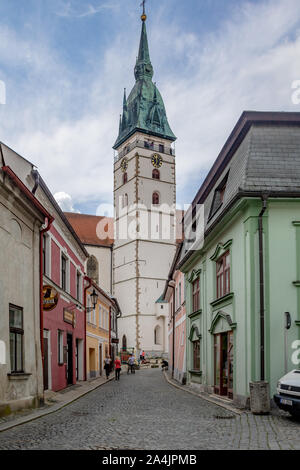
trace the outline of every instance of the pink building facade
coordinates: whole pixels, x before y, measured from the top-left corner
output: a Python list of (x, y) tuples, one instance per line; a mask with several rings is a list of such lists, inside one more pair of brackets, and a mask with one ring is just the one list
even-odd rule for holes
[[(168, 329), (169, 349), (169, 373), (174, 379), (183, 384), (186, 384), (186, 318), (185, 295), (185, 281), (184, 274), (177, 270), (176, 269), (176, 265), (179, 259), (181, 250), (181, 244), (177, 250), (175, 256), (169, 275), (163, 296), (169, 305)], [(173, 336), (173, 331), (175, 332)]]
[(78, 382), (86, 379), (86, 330), (84, 296), (84, 264), (88, 255), (76, 234), (57, 204), (47, 192), (46, 186), (42, 183), (38, 191), (38, 197), (44, 200), (44, 195), (48, 196), (52, 208), (49, 212), (53, 215), (54, 220), (49, 229), (43, 236), (43, 326), (43, 344), (42, 353), (43, 357), (44, 385), (45, 390), (59, 391)]

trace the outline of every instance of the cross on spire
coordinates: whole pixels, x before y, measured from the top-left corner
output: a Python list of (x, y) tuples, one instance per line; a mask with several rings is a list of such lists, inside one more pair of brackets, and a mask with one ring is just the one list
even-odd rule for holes
[(141, 4), (139, 5), (143, 7), (143, 13), (141, 17), (142, 21), (145, 21), (147, 17), (145, 13), (145, 6), (146, 0), (143, 0)]

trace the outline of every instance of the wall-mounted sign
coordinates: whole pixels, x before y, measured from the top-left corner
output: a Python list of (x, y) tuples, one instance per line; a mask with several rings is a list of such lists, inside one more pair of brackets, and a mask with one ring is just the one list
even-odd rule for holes
[(74, 311), (69, 311), (66, 309), (64, 309), (63, 314), (63, 318), (64, 322), (71, 324), (73, 327), (74, 329), (76, 326), (76, 315)]
[(112, 338), (111, 341), (112, 344), (118, 344), (119, 343), (119, 339), (117, 338)]
[(55, 288), (49, 285), (45, 285), (44, 287), (43, 285), (43, 309), (47, 311), (49, 311), (55, 308), (58, 302), (59, 297), (59, 293), (57, 292)]

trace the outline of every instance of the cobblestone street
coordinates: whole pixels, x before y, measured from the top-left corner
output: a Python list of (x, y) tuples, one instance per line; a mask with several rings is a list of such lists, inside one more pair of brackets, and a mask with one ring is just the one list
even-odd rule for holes
[(95, 390), (57, 412), (28, 423), (0, 433), (0, 449), (146, 449), (190, 450), (203, 449), (300, 449), (300, 422), (293, 421), (286, 413), (274, 413), (270, 416), (256, 417), (249, 413), (237, 415), (204, 400), (173, 387), (166, 382), (159, 369), (140, 370), (134, 375), (123, 374), (119, 382), (113, 381)]

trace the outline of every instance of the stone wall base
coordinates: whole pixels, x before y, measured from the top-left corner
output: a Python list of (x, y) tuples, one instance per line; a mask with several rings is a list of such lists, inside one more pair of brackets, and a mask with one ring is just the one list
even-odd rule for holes
[(0, 402), (0, 417), (3, 417), (8, 415), (14, 412), (19, 411), (23, 409), (37, 408), (41, 406), (44, 402), (43, 396), (39, 397), (35, 397), (31, 396), (30, 397), (26, 397), (21, 399), (4, 402)]

